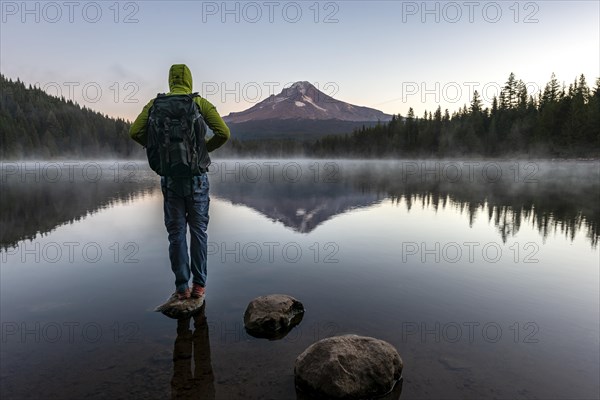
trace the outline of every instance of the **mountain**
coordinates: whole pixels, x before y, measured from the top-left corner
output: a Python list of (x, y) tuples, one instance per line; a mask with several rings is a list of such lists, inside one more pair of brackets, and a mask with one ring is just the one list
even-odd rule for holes
[(240, 112), (234, 112), (225, 117), (225, 122), (236, 123), (242, 123), (251, 121), (277, 119), (284, 119), (334, 120), (359, 122), (368, 121), (390, 121), (392, 116), (375, 109), (350, 104), (333, 98), (322, 92), (310, 83), (306, 81), (298, 81), (277, 95), (272, 95), (247, 110)]
[(236, 138), (241, 139), (274, 138), (284, 138), (297, 135), (304, 139), (309, 139), (329, 134), (349, 133), (353, 130), (365, 126), (373, 126), (380, 122), (390, 121), (392, 116), (372, 108), (354, 105), (338, 100), (322, 92), (309, 82), (305, 81), (298, 81), (278, 94), (270, 96), (266, 99), (244, 111), (231, 113), (223, 118), (230, 127)]

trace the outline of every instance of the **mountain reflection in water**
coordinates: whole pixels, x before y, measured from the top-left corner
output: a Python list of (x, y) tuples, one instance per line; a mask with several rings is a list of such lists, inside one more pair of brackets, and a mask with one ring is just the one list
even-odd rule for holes
[[(600, 208), (598, 200), (600, 191), (600, 172), (598, 162), (564, 162), (404, 161), (247, 160), (247, 161), (214, 161), (210, 174), (211, 194), (232, 203), (247, 206), (297, 232), (307, 233), (335, 216), (359, 208), (368, 207), (387, 199), (397, 204), (404, 203), (409, 211), (415, 206), (444, 210), (448, 208), (458, 210), (472, 223), (480, 211), (496, 226), (503, 241), (518, 232), (522, 224), (533, 224), (544, 238), (553, 232), (559, 231), (571, 239), (582, 229), (593, 247), (597, 245), (599, 236)], [(158, 177), (142, 162), (73, 162), (74, 167), (65, 167), (66, 163), (26, 163), (2, 163), (0, 208), (2, 206), (0, 248), (12, 247), (19, 241), (52, 231), (55, 227), (78, 220), (116, 203), (131, 201), (139, 197), (160, 195)], [(61, 168), (59, 179), (52, 168)]]
[(414, 205), (436, 209), (458, 209), (472, 224), (479, 210), (484, 211), (505, 242), (509, 236), (516, 234), (523, 223), (533, 224), (544, 237), (557, 230), (572, 238), (582, 228), (594, 247), (598, 243), (600, 215), (598, 201), (600, 190), (600, 174), (597, 162), (577, 162), (537, 163), (531, 162), (383, 161), (317, 161), (295, 162), (250, 161), (221, 163), (213, 170), (211, 182), (213, 195), (252, 208), (271, 219), (299, 232), (308, 233), (327, 220), (357, 208), (367, 207), (389, 198), (398, 205), (403, 199), (409, 212)]
[[(401, 398), (598, 398), (598, 270), (599, 162), (399, 161), (277, 160), (215, 161), (210, 173), (211, 205), (208, 306), (200, 316), (179, 323), (151, 311), (173, 291), (158, 178), (143, 162), (82, 162), (56, 179), (50, 163), (0, 164), (2, 308), (3, 343), (0, 356), (0, 390), (7, 398), (25, 398), (42, 393), (48, 398), (208, 398), (223, 399), (296, 398), (293, 370), (294, 359), (316, 340), (335, 335), (352, 333), (384, 339), (397, 348), (406, 366)], [(268, 293), (285, 293), (301, 300), (307, 311), (301, 324), (282, 340), (268, 341), (248, 336), (243, 325), (244, 310), (251, 299)], [(282, 252), (287, 243), (302, 251), (297, 259)], [(86, 258), (85, 245), (94, 243), (99, 252)], [(499, 253), (488, 256), (482, 249), (488, 244)], [(332, 257), (328, 245), (335, 244)]]

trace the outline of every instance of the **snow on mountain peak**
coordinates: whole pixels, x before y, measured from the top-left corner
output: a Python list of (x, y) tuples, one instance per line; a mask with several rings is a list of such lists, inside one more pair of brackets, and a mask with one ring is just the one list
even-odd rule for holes
[(298, 81), (294, 83), (288, 89), (292, 91), (296, 90), (301, 93), (304, 94), (306, 93), (308, 89), (312, 86), (310, 82), (306, 81)]
[(249, 121), (299, 119), (314, 120), (366, 121), (386, 121), (392, 117), (378, 110), (367, 107), (355, 106), (333, 98), (322, 92), (308, 81), (298, 81), (285, 88), (278, 94), (270, 96), (264, 100), (246, 110), (228, 115), (225, 119), (227, 123), (244, 123)]

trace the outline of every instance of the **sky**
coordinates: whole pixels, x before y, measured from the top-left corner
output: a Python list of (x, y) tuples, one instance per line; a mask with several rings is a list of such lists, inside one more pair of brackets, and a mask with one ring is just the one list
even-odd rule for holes
[(214, 104), (222, 115), (246, 109), (297, 81), (309, 81), (327, 94), (349, 103), (376, 108), (390, 114), (406, 114), (411, 106), (419, 116), (440, 106), (452, 112), (468, 103), (477, 89), (488, 104), (512, 72), (526, 83), (532, 93), (542, 90), (553, 72), (566, 86), (583, 73), (592, 88), (600, 74), (600, 1), (590, 1), (279, 1), (112, 1), (1, 1), (0, 72), (8, 78), (17, 79), (111, 116), (133, 120), (145, 104), (158, 93), (168, 91), (168, 71), (171, 64), (186, 63), (194, 76), (194, 89)]

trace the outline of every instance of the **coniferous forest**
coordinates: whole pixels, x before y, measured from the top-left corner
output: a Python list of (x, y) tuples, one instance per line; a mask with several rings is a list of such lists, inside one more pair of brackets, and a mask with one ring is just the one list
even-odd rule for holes
[[(525, 84), (511, 73), (499, 96), (494, 98), (490, 107), (484, 107), (479, 93), (474, 92), (471, 103), (451, 113), (439, 107), (419, 117), (410, 108), (407, 115), (396, 114), (390, 122), (362, 128), (346, 135), (331, 135), (315, 141), (304, 141), (299, 138), (260, 140), (240, 140), (232, 131), (232, 140), (219, 150), (219, 155), (238, 157), (266, 156), (281, 157), (295, 156), (318, 157), (394, 158), (407, 157), (449, 157), (472, 156), (499, 157), (513, 156), (526, 157), (598, 157), (600, 153), (600, 77), (596, 80), (594, 88), (590, 88), (583, 74), (568, 85), (563, 84), (553, 75), (542, 91), (534, 96), (528, 93)], [(128, 137), (129, 122), (120, 119), (114, 119), (67, 100), (48, 95), (38, 88), (27, 87), (18, 80), (14, 82), (1, 75), (0, 116), (0, 158), (105, 157), (144, 157), (141, 148)]]
[(49, 95), (39, 88), (28, 86), (18, 80), (14, 82), (0, 75), (0, 159), (73, 157), (104, 158), (119, 158), (144, 157), (141, 147), (130, 139), (128, 133), (130, 123), (122, 119), (115, 119), (77, 104), (70, 100)]
[(479, 93), (474, 92), (471, 103), (452, 113), (439, 107), (434, 111), (425, 112), (421, 117), (416, 116), (411, 107), (406, 115), (394, 115), (392, 121), (372, 127), (365, 127), (347, 135), (328, 136), (313, 143), (304, 143), (288, 141), (248, 142), (233, 140), (229, 148), (233, 154), (284, 156), (288, 154), (300, 154), (311, 157), (349, 157), (366, 158), (437, 157), (481, 156), (490, 157), (598, 157), (600, 153), (600, 78), (596, 79), (595, 87), (590, 89), (583, 74), (567, 86), (560, 83), (554, 75), (541, 92), (535, 97), (527, 93), (526, 85), (511, 73), (499, 96), (494, 98), (491, 107), (484, 108)]

